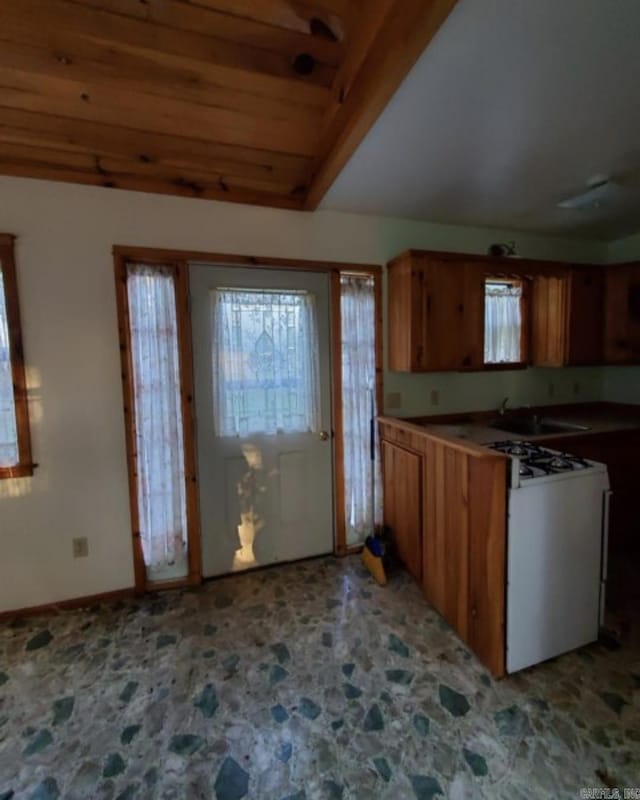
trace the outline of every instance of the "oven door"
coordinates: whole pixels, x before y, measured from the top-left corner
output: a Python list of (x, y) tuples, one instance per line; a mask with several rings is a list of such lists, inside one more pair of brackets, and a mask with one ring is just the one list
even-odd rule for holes
[(596, 640), (598, 636), (601, 611), (603, 534), (603, 495), (609, 489), (606, 472), (590, 471), (558, 476), (539, 484), (525, 482), (522, 487), (509, 492), (508, 582), (507, 591), (507, 671), (512, 672), (540, 662)]

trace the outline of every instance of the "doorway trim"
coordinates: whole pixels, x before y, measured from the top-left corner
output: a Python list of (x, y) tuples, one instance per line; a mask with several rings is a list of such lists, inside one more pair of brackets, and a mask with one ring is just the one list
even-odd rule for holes
[[(202, 579), (201, 551), (195, 428), (193, 368), (189, 292), (189, 262), (202, 262), (220, 265), (268, 269), (325, 272), (330, 273), (330, 316), (333, 430), (334, 552), (340, 556), (359, 551), (362, 546), (348, 547), (346, 541), (342, 405), (341, 352), (340, 275), (344, 273), (373, 276), (376, 308), (375, 321), (376, 394), (378, 409), (382, 408), (383, 384), (382, 330), (382, 269), (381, 265), (255, 256), (121, 245), (113, 245), (120, 343), (131, 518), (132, 524), (134, 571), (137, 591), (156, 590), (200, 583)], [(139, 531), (137, 491), (134, 403), (126, 278), (127, 263), (138, 263), (167, 266), (174, 270), (180, 353), (181, 396), (184, 438), (189, 558), (189, 575), (184, 579), (159, 584), (147, 582)]]

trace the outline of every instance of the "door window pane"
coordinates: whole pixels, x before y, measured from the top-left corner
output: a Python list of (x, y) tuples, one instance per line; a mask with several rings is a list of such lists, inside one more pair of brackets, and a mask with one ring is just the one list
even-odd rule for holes
[(214, 417), (216, 433), (221, 436), (246, 436), (257, 433), (269, 434), (317, 431), (319, 426), (318, 339), (314, 297), (309, 292), (218, 289), (213, 292), (213, 349)]
[(16, 465), (19, 460), (16, 421), (16, 413), (14, 395), (8, 321), (2, 269), (0, 269), (0, 467), (10, 467)]
[(141, 265), (129, 265), (127, 285), (129, 305), (131, 348), (135, 398), (136, 460), (140, 533), (147, 574), (150, 580), (162, 580), (183, 577), (188, 573), (186, 503), (182, 415), (180, 397), (180, 371), (174, 276), (169, 268)]

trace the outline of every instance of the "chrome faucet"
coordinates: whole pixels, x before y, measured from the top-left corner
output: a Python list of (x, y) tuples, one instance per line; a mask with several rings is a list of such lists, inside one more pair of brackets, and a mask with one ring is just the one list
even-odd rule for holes
[(505, 397), (500, 406), (498, 410), (498, 414), (501, 416), (504, 416), (507, 410), (507, 406), (509, 401), (509, 397)]

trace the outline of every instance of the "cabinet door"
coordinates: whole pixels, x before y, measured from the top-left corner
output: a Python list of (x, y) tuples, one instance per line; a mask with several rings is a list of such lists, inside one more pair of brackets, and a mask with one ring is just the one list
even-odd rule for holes
[(425, 360), (425, 307), (424, 272), (421, 259), (407, 256), (392, 263), (389, 267), (387, 280), (388, 314), (389, 368), (393, 371), (423, 371), (427, 368)]
[(640, 263), (606, 268), (605, 275), (606, 290), (605, 295), (605, 327), (604, 348), (605, 362), (614, 364), (635, 363), (640, 362)]
[(431, 260), (425, 265), (422, 290), (423, 294), (424, 322), (422, 333), (426, 370), (459, 370), (481, 368), (483, 363), (484, 304), (484, 280), (482, 272), (476, 265), (455, 261), (440, 261)]
[(603, 320), (604, 272), (602, 268), (579, 268), (572, 271), (570, 283), (567, 361), (568, 365), (585, 365), (602, 363), (603, 355)]
[(418, 454), (383, 440), (382, 446), (383, 495), (384, 499), (384, 524), (389, 528), (394, 551), (416, 580), (421, 581), (422, 571), (422, 457)]
[(566, 363), (567, 353), (568, 291), (568, 277), (548, 276), (537, 276), (533, 279), (532, 296), (532, 307), (531, 342), (532, 364), (536, 366), (561, 366)]

